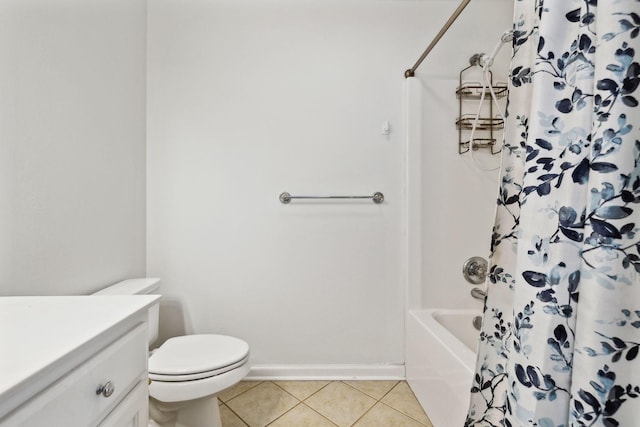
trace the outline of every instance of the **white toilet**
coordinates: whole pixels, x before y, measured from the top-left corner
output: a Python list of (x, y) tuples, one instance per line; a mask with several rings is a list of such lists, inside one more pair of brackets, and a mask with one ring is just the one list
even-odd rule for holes
[[(230, 336), (206, 334), (172, 337), (152, 352), (149, 359), (149, 396), (150, 426), (175, 427), (222, 427), (216, 394), (238, 382), (249, 373), (249, 345), (244, 341)], [(160, 280), (153, 278), (124, 280), (97, 292), (94, 295), (114, 295), (159, 294)], [(154, 342), (158, 335), (159, 309), (157, 305), (149, 311), (149, 345)]]

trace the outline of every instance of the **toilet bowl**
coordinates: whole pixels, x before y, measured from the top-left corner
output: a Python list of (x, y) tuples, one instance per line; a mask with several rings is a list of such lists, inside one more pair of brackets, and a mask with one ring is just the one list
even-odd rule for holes
[[(206, 334), (197, 334), (170, 338), (159, 347), (151, 352), (149, 359), (149, 426), (176, 427), (222, 427), (216, 394), (237, 383), (248, 374), (250, 368), (249, 361), (249, 345), (241, 339), (224, 335)], [(129, 279), (95, 293), (96, 295), (149, 294), (158, 294), (160, 279)], [(158, 337), (158, 308), (149, 312), (149, 345)]]

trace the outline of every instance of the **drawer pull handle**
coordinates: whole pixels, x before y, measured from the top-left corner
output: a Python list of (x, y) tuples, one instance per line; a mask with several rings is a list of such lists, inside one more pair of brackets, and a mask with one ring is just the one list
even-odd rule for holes
[(115, 390), (115, 386), (110, 382), (112, 381), (108, 381), (106, 384), (102, 385), (101, 384), (97, 386), (96, 393), (97, 395), (101, 394), (105, 397), (107, 397), (107, 398), (111, 396)]

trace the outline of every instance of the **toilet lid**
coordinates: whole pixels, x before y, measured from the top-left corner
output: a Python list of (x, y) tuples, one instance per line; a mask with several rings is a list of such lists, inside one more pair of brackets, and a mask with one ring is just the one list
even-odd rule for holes
[(153, 353), (149, 359), (149, 376), (153, 379), (169, 381), (183, 381), (189, 379), (197, 379), (220, 374), (243, 364), (249, 356), (249, 345), (244, 341), (237, 338), (223, 335), (199, 334), (170, 338)]

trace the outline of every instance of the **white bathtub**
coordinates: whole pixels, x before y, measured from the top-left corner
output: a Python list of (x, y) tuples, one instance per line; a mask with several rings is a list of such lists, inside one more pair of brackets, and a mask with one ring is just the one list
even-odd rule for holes
[(431, 420), (434, 427), (462, 427), (465, 421), (476, 358), (476, 349), (479, 332), (472, 325), (473, 318), (481, 314), (478, 310), (462, 310), (430, 309), (429, 310), (409, 311), (407, 317), (406, 334), (406, 377), (412, 389)]

